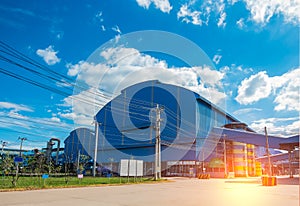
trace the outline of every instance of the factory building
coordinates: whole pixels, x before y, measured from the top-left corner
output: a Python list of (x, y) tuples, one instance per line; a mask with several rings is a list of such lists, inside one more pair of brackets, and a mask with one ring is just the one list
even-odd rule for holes
[(118, 171), (118, 166), (121, 159), (135, 159), (144, 161), (144, 174), (151, 175), (154, 170), (155, 149), (156, 137), (160, 135), (162, 170), (162, 175), (178, 175), (183, 176), (196, 175), (202, 172), (210, 173), (214, 176), (223, 176), (230, 172), (237, 176), (254, 176), (259, 174), (255, 160), (255, 145), (228, 140), (224, 134), (213, 131), (213, 128), (223, 128), (236, 129), (253, 132), (247, 125), (241, 123), (235, 118), (198, 94), (182, 87), (163, 83), (155, 80), (136, 84), (122, 90), (121, 93), (104, 106), (95, 116), (95, 132), (83, 128), (72, 131), (65, 142), (65, 152), (70, 160), (75, 161), (79, 150), (82, 154), (86, 154), (93, 158), (96, 154), (97, 165), (110, 165), (111, 169)]

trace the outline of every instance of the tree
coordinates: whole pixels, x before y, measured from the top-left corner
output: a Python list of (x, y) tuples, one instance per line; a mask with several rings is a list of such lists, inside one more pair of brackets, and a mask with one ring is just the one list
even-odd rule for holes
[(91, 159), (91, 157), (87, 155), (81, 154), (79, 158), (79, 162), (78, 169), (77, 173), (80, 174), (82, 174), (85, 170), (87, 166)]
[(4, 155), (6, 156), (2, 158), (0, 166), (2, 173), (3, 177), (5, 175), (11, 175), (12, 179), (11, 182), (14, 187), (16, 187), (19, 176), (17, 174), (17, 170), (18, 166), (16, 164), (19, 164), (17, 163), (15, 164), (14, 160), (13, 156), (8, 155)]
[(0, 163), (0, 168), (2, 172), (3, 176), (4, 175), (12, 174), (14, 171), (14, 165), (15, 167), (13, 157), (9, 156), (10, 155), (5, 155), (5, 158), (4, 155)]
[(46, 157), (45, 156), (43, 153), (36, 152), (33, 156), (28, 157), (28, 169), (29, 169), (31, 173), (35, 173), (39, 175), (47, 171)]

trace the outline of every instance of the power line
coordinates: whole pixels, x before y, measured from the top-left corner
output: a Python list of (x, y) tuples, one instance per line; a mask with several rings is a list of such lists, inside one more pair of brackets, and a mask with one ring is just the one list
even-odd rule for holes
[[(51, 75), (46, 75), (42, 73), (35, 70), (29, 68), (12, 60), (2, 56), (2, 60), (20, 67), (20, 68), (24, 69), (45, 79), (52, 80), (59, 82), (62, 84), (67, 84), (68, 86), (67, 90), (68, 89), (70, 89), (69, 86), (76, 88), (80, 91), (86, 91), (91, 94), (99, 96), (107, 100), (111, 100), (113, 96), (118, 94), (115, 94), (111, 93), (108, 95), (103, 94), (106, 93), (110, 93), (102, 89), (100, 91), (103, 93), (97, 92), (98, 88), (93, 87), (89, 87), (76, 84), (74, 84), (72, 79), (67, 76), (54, 71), (30, 58), (8, 45), (1, 41), (0, 42), (0, 46), (7, 50), (6, 51), (0, 50), (2, 52), (8, 55), (17, 59), (25, 62), (40, 69), (45, 72), (50, 74)], [(136, 107), (147, 109), (152, 108), (153, 103), (138, 99), (129, 99), (125, 97), (123, 97), (121, 102), (123, 103), (125, 98), (126, 102), (136, 103), (134, 104), (130, 104)], [(95, 92), (90, 92), (89, 89), (92, 89), (91, 88), (95, 89)], [(55, 77), (52, 76), (54, 75)]]
[[(60, 79), (54, 78), (48, 75), (45, 76), (45, 75), (41, 73), (29, 68), (10, 60), (7, 58), (1, 58), (10, 63), (18, 66), (29, 71), (42, 77), (45, 79), (49, 79), (61, 82), (62, 83), (66, 83), (69, 85), (77, 87), (79, 85), (75, 85), (66, 81), (67, 80), (68, 80), (69, 82), (70, 78), (53, 71), (29, 58), (14, 49), (6, 44), (2, 42), (2, 47), (8, 48), (9, 51), (12, 51), (12, 54), (8, 52), (5, 52), (5, 53), (24, 61), (36, 66), (52, 74), (54, 73), (56, 76), (60, 76), (66, 80), (62, 81)], [(88, 104), (92, 103), (88, 101), (85, 98), (81, 98), (77, 96), (76, 97), (76, 98), (70, 94), (65, 92), (49, 86), (32, 80), (8, 71), (2, 68), (1, 72), (5, 74), (18, 79), (34, 85), (61, 95), (75, 99)], [(148, 104), (146, 105), (152, 104), (154, 103), (150, 102), (142, 101), (134, 99), (130, 99), (131, 102), (136, 101), (140, 103), (138, 104), (131, 104), (131, 108), (135, 107), (138, 108), (149, 109), (153, 108), (154, 107), (149, 107), (145, 108), (143, 105)], [(98, 104), (94, 101), (92, 104), (93, 106), (97, 105), (101, 107), (101, 106), (105, 106), (102, 104)], [(110, 100), (111, 96), (110, 97), (102, 96), (103, 97)], [(139, 113), (135, 113), (141, 116), (146, 116)], [(129, 113), (134, 114), (132, 111)], [(116, 109), (119, 110), (120, 112), (120, 109)], [(138, 117), (133, 117), (136, 118)]]
[(35, 133), (26, 132), (19, 130), (8, 128), (0, 128), (0, 130), (1, 130), (14, 133), (26, 135), (38, 137), (43, 137), (50, 138), (48, 135)]
[(34, 119), (32, 119), (24, 118), (24, 116), (17, 114), (19, 113), (14, 113), (13, 116), (1, 115), (0, 116), (1, 117), (5, 118), (3, 119), (9, 118), (7, 119), (12, 119), (22, 121), (36, 123), (45, 125), (54, 126), (58, 126), (62, 128), (64, 128), (68, 129), (72, 127), (68, 127), (64, 126), (62, 127), (62, 123), (60, 122), (52, 121), (48, 118)]
[[(19, 68), (23, 69), (51, 82), (55, 83), (59, 82), (68, 86), (69, 87), (62, 87), (70, 91), (70, 86), (72, 86), (80, 91), (87, 91), (85, 92), (95, 95), (99, 95), (102, 99), (110, 100), (114, 94), (112, 94), (109, 96), (98, 92), (98, 88), (92, 87), (85, 87), (81, 85), (74, 84), (72, 79), (64, 75), (58, 73), (42, 65), (30, 58), (24, 55), (1, 41), (0, 41), (2, 49), (3, 48), (7, 50), (0, 50), (3, 53), (18, 60), (25, 62), (46, 73), (39, 72), (4, 56), (0, 56), (2, 61), (6, 62)], [(132, 114), (137, 116), (131, 116), (131, 118), (138, 120), (146, 120), (141, 117), (147, 117), (148, 119), (149, 115), (144, 115), (141, 111), (149, 110), (153, 109), (154, 102), (150, 102), (142, 100), (136, 99), (132, 99), (125, 97), (121, 97), (123, 98), (113, 100), (120, 104), (120, 108), (117, 107), (113, 108), (113, 111), (120, 115), (127, 115)], [(104, 104), (96, 101), (92, 102), (90, 101), (90, 97), (85, 94), (80, 97), (60, 89), (58, 89), (50, 85), (42, 83), (20, 75), (16, 73), (6, 70), (8, 69), (0, 68), (0, 72), (7, 75), (33, 85), (50, 91), (63, 96), (71, 98), (75, 100), (95, 106), (104, 106)], [(170, 119), (178, 121), (178, 114), (173, 111), (167, 107), (165, 107), (166, 113)], [(125, 111), (121, 107), (129, 103), (130, 101), (130, 105), (131, 111)], [(170, 129), (176, 132), (178, 127), (177, 125), (170, 123), (173, 128), (166, 126)], [(184, 119), (180, 119), (184, 124), (193, 126), (194, 124)], [(191, 133), (189, 131), (185, 131), (181, 128), (181, 132), (185, 133), (188, 137)], [(88, 90), (92, 88), (95, 88), (95, 93)], [(106, 108), (105, 106), (105, 110), (111, 110), (111, 108)], [(108, 91), (100, 90), (104, 93)], [(88, 99), (84, 98), (88, 96)]]

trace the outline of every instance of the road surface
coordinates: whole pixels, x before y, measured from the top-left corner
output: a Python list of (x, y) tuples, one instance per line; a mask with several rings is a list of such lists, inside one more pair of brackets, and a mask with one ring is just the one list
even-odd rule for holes
[(162, 205), (183, 206), (195, 205), (196, 206), (257, 206), (299, 206), (299, 185), (281, 185), (269, 187), (263, 186), (258, 183), (244, 183), (240, 181), (234, 182), (227, 182), (223, 179), (213, 179), (205, 180), (182, 178), (174, 178), (169, 182), (111, 186), (90, 187), (82, 188), (50, 189), (30, 191), (10, 192), (0, 192), (0, 205), (3, 206), (58, 206), (87, 206), (91, 205), (110, 206), (158, 206)]

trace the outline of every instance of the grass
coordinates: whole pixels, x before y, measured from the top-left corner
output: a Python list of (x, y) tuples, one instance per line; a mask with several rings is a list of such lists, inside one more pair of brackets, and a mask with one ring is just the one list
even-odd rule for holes
[(147, 182), (154, 182), (153, 178), (137, 178), (129, 177), (131, 178), (119, 177), (106, 178), (104, 177), (86, 177), (79, 179), (73, 176), (63, 177), (50, 177), (46, 179), (42, 179), (41, 177), (19, 177), (16, 188), (12, 184), (12, 177), (7, 176), (3, 177), (3, 175), (0, 179), (0, 191), (24, 190), (29, 190), (49, 188), (54, 188), (77, 187), (92, 186), (109, 185), (132, 184), (142, 183)]

